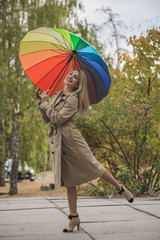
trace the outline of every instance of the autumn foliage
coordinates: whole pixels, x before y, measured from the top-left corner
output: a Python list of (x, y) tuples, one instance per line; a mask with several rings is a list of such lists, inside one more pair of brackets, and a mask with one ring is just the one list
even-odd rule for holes
[[(78, 123), (81, 130), (93, 151), (96, 157), (114, 176), (120, 182), (127, 186), (133, 192), (137, 195), (144, 194), (158, 193), (160, 190), (160, 177), (159, 173), (160, 165), (160, 113), (159, 109), (160, 103), (160, 30), (152, 28), (138, 38), (136, 36), (130, 37), (128, 44), (131, 44), (133, 48), (133, 55), (122, 54), (120, 57), (121, 64), (123, 67), (121, 71), (118, 69), (112, 69), (111, 73), (112, 79), (112, 85), (109, 96), (91, 109), (87, 119), (78, 119)], [(95, 192), (98, 195), (106, 195), (108, 190), (108, 185), (98, 179), (98, 188), (92, 184), (85, 189), (81, 189), (81, 192), (91, 194)]]

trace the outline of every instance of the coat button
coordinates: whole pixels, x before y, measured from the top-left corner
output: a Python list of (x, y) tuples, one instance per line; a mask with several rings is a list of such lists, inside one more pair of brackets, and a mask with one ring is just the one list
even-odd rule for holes
[(53, 140), (51, 143), (54, 144)]
[(51, 153), (54, 154), (54, 152)]

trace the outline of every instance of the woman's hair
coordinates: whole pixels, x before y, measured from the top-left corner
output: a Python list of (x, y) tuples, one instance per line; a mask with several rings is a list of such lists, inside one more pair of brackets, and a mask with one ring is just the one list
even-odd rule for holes
[(81, 116), (85, 116), (87, 112), (89, 105), (89, 100), (87, 84), (87, 77), (85, 73), (80, 69), (74, 69), (70, 72), (76, 71), (75, 70), (79, 72), (78, 86), (75, 90), (73, 94), (77, 93), (78, 95), (79, 102), (78, 105), (78, 112)]

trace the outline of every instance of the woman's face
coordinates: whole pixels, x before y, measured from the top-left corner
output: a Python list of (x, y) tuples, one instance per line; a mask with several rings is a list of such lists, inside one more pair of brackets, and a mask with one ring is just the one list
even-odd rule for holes
[(65, 85), (67, 85), (67, 88), (68, 86), (71, 90), (77, 87), (78, 87), (79, 77), (79, 72), (76, 70), (74, 70), (70, 72), (66, 77), (64, 81)]

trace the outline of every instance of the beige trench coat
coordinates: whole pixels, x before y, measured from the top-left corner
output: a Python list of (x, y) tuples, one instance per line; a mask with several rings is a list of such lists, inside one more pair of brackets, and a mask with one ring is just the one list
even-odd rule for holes
[(63, 186), (67, 187), (71, 187), (82, 184), (97, 178), (101, 176), (106, 170), (95, 158), (92, 153), (88, 145), (81, 134), (76, 127), (73, 122), (74, 116), (77, 112), (78, 106), (78, 95), (69, 93), (62, 95), (62, 91), (56, 93), (50, 101), (46, 101), (40, 104), (39, 107), (42, 117), (45, 123), (50, 123), (50, 126), (48, 134), (50, 139), (51, 155), (52, 153), (55, 188)]

